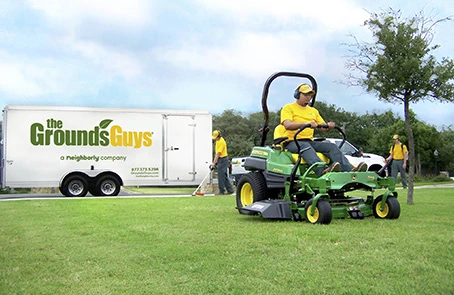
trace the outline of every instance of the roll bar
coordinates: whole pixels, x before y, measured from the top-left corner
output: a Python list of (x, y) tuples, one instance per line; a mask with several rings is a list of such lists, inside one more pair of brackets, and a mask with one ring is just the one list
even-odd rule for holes
[(309, 80), (311, 84), (311, 88), (315, 91), (315, 93), (310, 103), (310, 106), (313, 106), (315, 103), (317, 92), (317, 83), (314, 77), (308, 74), (292, 72), (276, 72), (269, 77), (266, 81), (263, 88), (262, 95), (262, 110), (264, 114), (264, 121), (262, 126), (260, 129), (261, 135), (260, 146), (264, 147), (267, 135), (269, 131), (269, 113), (267, 105), (267, 100), (271, 83), (277, 78), (282, 76), (291, 77), (295, 77), (304, 78)]

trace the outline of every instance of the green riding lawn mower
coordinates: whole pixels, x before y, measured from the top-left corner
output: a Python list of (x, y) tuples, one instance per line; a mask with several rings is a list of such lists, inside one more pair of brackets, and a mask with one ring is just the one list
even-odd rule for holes
[[(282, 137), (274, 138), (272, 146), (265, 146), (266, 137), (269, 130), (267, 100), (270, 84), (277, 78), (282, 76), (302, 78), (309, 81), (317, 94), (317, 84), (314, 78), (307, 74), (288, 72), (278, 72), (269, 77), (264, 86), (262, 97), (262, 108), (265, 118), (264, 123), (260, 130), (261, 134), (260, 146), (254, 147), (250, 155), (244, 162), (244, 168), (250, 172), (243, 175), (238, 182), (236, 197), (237, 208), (240, 214), (257, 215), (267, 219), (288, 220), (301, 221), (305, 220), (313, 224), (329, 224), (333, 218), (347, 218), (362, 219), (366, 216), (373, 216), (383, 219), (397, 219), (400, 215), (400, 205), (397, 198), (394, 179), (385, 177), (383, 172), (387, 165), (377, 172), (329, 172), (319, 177), (314, 173), (314, 168), (325, 166), (326, 162), (319, 162), (310, 166), (305, 163), (300, 154), (293, 154), (285, 149), (282, 143), (287, 140), (294, 140), (298, 146), (296, 135), (306, 128), (310, 127), (310, 123), (301, 127), (296, 133), (293, 139)], [(352, 196), (353, 192), (359, 190), (366, 191), (366, 197)], [(336, 130), (344, 137), (341, 146), (345, 140), (345, 133), (337, 126)], [(376, 189), (385, 190), (380, 195), (373, 197)], [(312, 107), (315, 102), (315, 94), (310, 104)], [(319, 155), (324, 160), (327, 156)], [(320, 128), (327, 126), (319, 124)]]

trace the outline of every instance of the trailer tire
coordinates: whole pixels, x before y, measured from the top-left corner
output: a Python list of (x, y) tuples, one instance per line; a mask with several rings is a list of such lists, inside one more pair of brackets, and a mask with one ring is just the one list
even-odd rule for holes
[(99, 178), (96, 183), (95, 188), (97, 195), (102, 196), (116, 196), (119, 194), (121, 186), (120, 182), (117, 178), (117, 177), (110, 175), (104, 175)]
[(72, 197), (83, 197), (87, 194), (88, 190), (88, 183), (86, 178), (80, 175), (72, 175), (67, 178), (64, 182), (62, 186), (61, 191), (65, 196)]
[(375, 217), (375, 218), (388, 219), (395, 219), (399, 218), (400, 214), (400, 205), (397, 199), (393, 196), (389, 196), (386, 201), (385, 205), (382, 211), (380, 210), (382, 198), (384, 197), (381, 195), (374, 200), (373, 205), (373, 213)]
[(249, 215), (253, 215), (257, 214), (257, 213), (242, 209), (242, 208), (252, 204), (252, 203), (263, 200), (267, 198), (267, 188), (266, 181), (262, 173), (258, 172), (252, 172), (243, 175), (240, 179), (238, 183), (236, 195), (237, 208), (240, 214)]
[(319, 199), (316, 206), (315, 210), (314, 215), (310, 215), (310, 211), (312, 206), (313, 200), (314, 199), (311, 199), (306, 203), (305, 208), (305, 219), (309, 222), (313, 224), (328, 224), (331, 222), (332, 218), (332, 210), (330, 205), (329, 202), (323, 199)]

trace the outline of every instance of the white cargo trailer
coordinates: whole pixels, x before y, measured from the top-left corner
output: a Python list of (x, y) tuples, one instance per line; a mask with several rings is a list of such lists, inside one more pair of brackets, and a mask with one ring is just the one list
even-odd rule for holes
[(113, 196), (118, 194), (121, 186), (175, 186), (198, 185), (208, 172), (212, 157), (212, 115), (206, 111), (91, 108), (73, 107), (26, 106), (6, 106), (3, 111), (2, 136), (1, 183), (4, 188), (59, 187), (62, 194), (68, 196), (84, 196), (89, 192), (93, 195)]

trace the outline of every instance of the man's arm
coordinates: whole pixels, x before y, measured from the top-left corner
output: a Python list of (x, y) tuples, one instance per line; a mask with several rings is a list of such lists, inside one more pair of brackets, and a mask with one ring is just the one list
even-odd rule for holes
[(394, 150), (392, 146), (390, 150), (390, 155), (384, 160), (387, 162), (388, 162), (393, 159), (393, 150)]
[(406, 168), (406, 163), (408, 155), (408, 151), (407, 148), (405, 152), (404, 152), (403, 167), (405, 170)]
[(328, 128), (322, 128), (321, 127), (322, 131), (326, 132), (333, 129), (336, 125), (334, 122), (329, 122), (325, 124), (329, 125), (328, 126)]
[(386, 162), (388, 162), (393, 158), (393, 154), (392, 153), (389, 155), (390, 156), (386, 158)]
[(218, 160), (220, 156), (220, 152), (217, 152), (215, 155), (215, 157), (212, 163), (212, 166), (216, 166)]
[(282, 122), (283, 126), (288, 130), (296, 130), (300, 128), (302, 126), (307, 124), (311, 124), (311, 128), (315, 128), (317, 127), (317, 123), (312, 121), (313, 122), (295, 122), (290, 120), (286, 120)]

